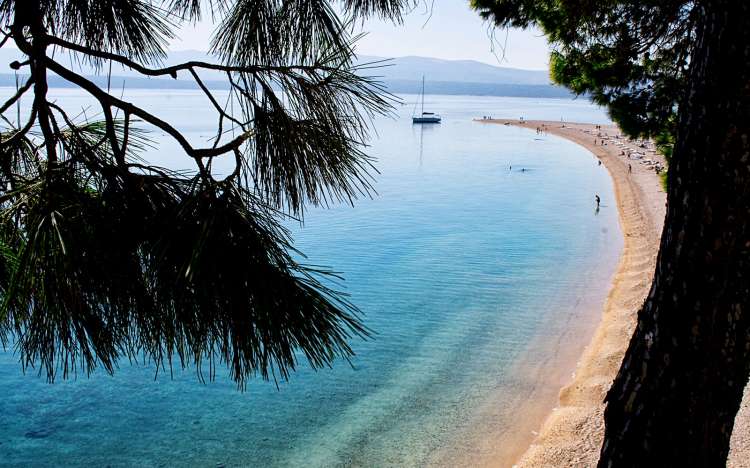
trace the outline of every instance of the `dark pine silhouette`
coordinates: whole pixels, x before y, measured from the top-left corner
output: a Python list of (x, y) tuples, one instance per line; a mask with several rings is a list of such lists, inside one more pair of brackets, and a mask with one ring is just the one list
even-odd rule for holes
[[(348, 338), (369, 334), (344, 295), (327, 287), (330, 271), (299, 263), (287, 231), (278, 223), (283, 216), (302, 216), (304, 203), (324, 204), (331, 200), (350, 201), (369, 192), (369, 159), (362, 153), (372, 116), (390, 110), (391, 100), (378, 83), (361, 75), (354, 63), (353, 40), (331, 2), (315, 0), (107, 0), (0, 0), (0, 47), (14, 44), (26, 58), (11, 64), (21, 78), (17, 92), (1, 105), (0, 134), (0, 341), (19, 350), (22, 367), (37, 367), (49, 380), (102, 367), (111, 374), (122, 359), (149, 359), (161, 369), (171, 365), (194, 366), (200, 377), (214, 378), (216, 366), (225, 365), (241, 388), (250, 377), (286, 378), (303, 359), (316, 368), (353, 355)], [(147, 77), (168, 77), (195, 82), (206, 96), (206, 107), (192, 111), (217, 115), (215, 138), (203, 148), (195, 146), (167, 120), (113, 91), (101, 88), (75, 70), (80, 60), (106, 70), (124, 65)], [(166, 46), (178, 28), (202, 18), (213, 19), (215, 31), (210, 47), (214, 61), (162, 66)], [(149, 143), (143, 129), (157, 129), (179, 144), (192, 171), (173, 172), (138, 157)], [(412, 0), (344, 0), (337, 3), (352, 21), (373, 15), (397, 22)], [(48, 98), (48, 78), (54, 74), (79, 88), (96, 101), (95, 109), (65, 109)], [(200, 74), (208, 70), (223, 72), (230, 97), (221, 99), (206, 88)], [(234, 162), (232, 173), (220, 175), (211, 169), (217, 157)], [(21, 99), (32, 104), (25, 116), (17, 106)], [(101, 120), (86, 120), (85, 115), (99, 115)]]

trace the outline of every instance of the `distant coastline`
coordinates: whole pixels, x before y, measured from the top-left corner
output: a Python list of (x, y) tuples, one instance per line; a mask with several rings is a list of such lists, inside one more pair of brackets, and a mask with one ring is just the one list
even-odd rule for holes
[[(458, 95), (481, 96), (548, 98), (575, 98), (574, 94), (562, 87), (550, 85), (503, 84), (444, 81), (430, 81), (427, 94), (440, 95)], [(418, 94), (422, 82), (410, 80), (386, 80), (384, 82), (390, 92), (395, 93)]]
[[(566, 89), (558, 86), (539, 84), (516, 84), (446, 81), (430, 81), (427, 94), (440, 95), (494, 96), (503, 97), (558, 98), (571, 98), (576, 97)], [(185, 90), (199, 89), (196, 83), (188, 79), (141, 78), (124, 76), (112, 76), (110, 80), (105, 76), (87, 76), (87, 78), (102, 88), (109, 86), (113, 89), (162, 89)], [(396, 94), (416, 94), (420, 92), (421, 81), (400, 79), (390, 80), (382, 80), (388, 92)], [(55, 88), (76, 88), (76, 86), (57, 76), (49, 76), (49, 86)], [(0, 87), (15, 87), (15, 74), (0, 74)], [(229, 89), (228, 83), (221, 81), (212, 81), (204, 81), (208, 88), (214, 90), (225, 90)], [(19, 74), (19, 82), (23, 83), (28, 77)]]
[[(427, 81), (426, 95), (455, 95), (544, 98), (570, 98), (574, 96), (564, 87), (551, 84), (548, 70), (529, 70), (510, 68), (468, 60), (449, 60), (414, 56), (389, 58), (362, 55), (358, 57), (354, 65), (360, 74), (372, 77), (385, 85), (388, 92), (396, 94), (419, 94), (423, 75)], [(99, 69), (74, 53), (69, 58), (67, 54), (60, 57), (60, 62), (104, 88), (108, 85), (113, 89), (122, 89), (124, 85), (129, 89), (162, 89), (185, 90), (198, 88), (190, 74), (184, 71), (178, 72), (176, 80), (167, 76), (145, 77), (124, 66), (114, 63), (111, 68)], [(215, 62), (217, 58), (204, 51), (190, 50), (186, 51), (171, 51), (160, 65), (168, 66), (191, 61)], [(201, 69), (200, 75), (207, 88), (215, 90), (226, 90), (230, 88), (222, 71)], [(0, 49), (0, 65), (23, 59), (22, 54), (14, 49)], [(49, 78), (49, 86), (59, 88), (70, 88), (71, 84), (52, 73)], [(15, 74), (0, 72), (0, 86), (15, 87)], [(108, 80), (105, 70), (111, 70), (112, 77)], [(26, 79), (19, 74), (19, 81)]]

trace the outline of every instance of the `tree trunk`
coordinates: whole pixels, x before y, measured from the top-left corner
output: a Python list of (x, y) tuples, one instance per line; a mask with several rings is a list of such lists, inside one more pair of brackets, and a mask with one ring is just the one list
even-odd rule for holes
[(26, 36), (24, 28), (28, 27), (28, 31), (33, 39), (31, 51), (24, 51), (29, 57), (31, 74), (34, 79), (34, 105), (37, 112), (38, 123), (44, 137), (47, 159), (51, 161), (57, 161), (56, 140), (51, 124), (51, 113), (47, 101), (48, 84), (47, 79), (47, 70), (44, 60), (46, 56), (47, 42), (46, 36), (47, 32), (44, 22), (43, 10), (39, 0), (27, 0), (22, 3), (17, 2), (15, 6), (14, 22), (12, 29), (17, 46), (23, 50), (21, 42)]
[(638, 317), (638, 324), (617, 377), (606, 399), (606, 430), (599, 467), (665, 466), (725, 466), (733, 424), (750, 371), (750, 3), (746, 0), (707, 0), (700, 3), (701, 17), (691, 63), (689, 86), (681, 103), (677, 142), (670, 170), (667, 216), (652, 289)]

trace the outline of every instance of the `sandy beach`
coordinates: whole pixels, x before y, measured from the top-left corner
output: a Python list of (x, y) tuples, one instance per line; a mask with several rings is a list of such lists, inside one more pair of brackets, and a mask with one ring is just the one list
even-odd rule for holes
[[(649, 291), (654, 270), (665, 213), (666, 197), (655, 168), (665, 167), (664, 159), (648, 144), (644, 147), (624, 138), (616, 126), (600, 126), (549, 121), (478, 120), (483, 123), (519, 126), (533, 132), (542, 127), (545, 133), (560, 136), (581, 145), (591, 152), (605, 165), (613, 180), (624, 243), (622, 254), (598, 325), (590, 342), (581, 356), (571, 381), (559, 390), (559, 404), (546, 418), (533, 442), (518, 460), (498, 460), (499, 467), (515, 463), (519, 467), (596, 467), (603, 434), (603, 400), (617, 372), (635, 326), (638, 311)], [(750, 467), (750, 420), (749, 393), (746, 389), (745, 399), (736, 420), (728, 466), (734, 468)]]

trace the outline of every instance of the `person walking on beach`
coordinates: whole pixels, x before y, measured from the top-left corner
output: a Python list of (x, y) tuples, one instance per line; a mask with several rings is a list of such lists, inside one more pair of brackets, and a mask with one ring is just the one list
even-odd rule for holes
[(628, 171), (630, 175), (632, 172), (632, 165), (630, 164), (628, 164)]
[(598, 165), (601, 166), (602, 164), (601, 160), (598, 160)]
[(596, 206), (597, 210), (598, 210), (600, 206), (600, 202), (601, 200), (597, 193), (595, 196)]

